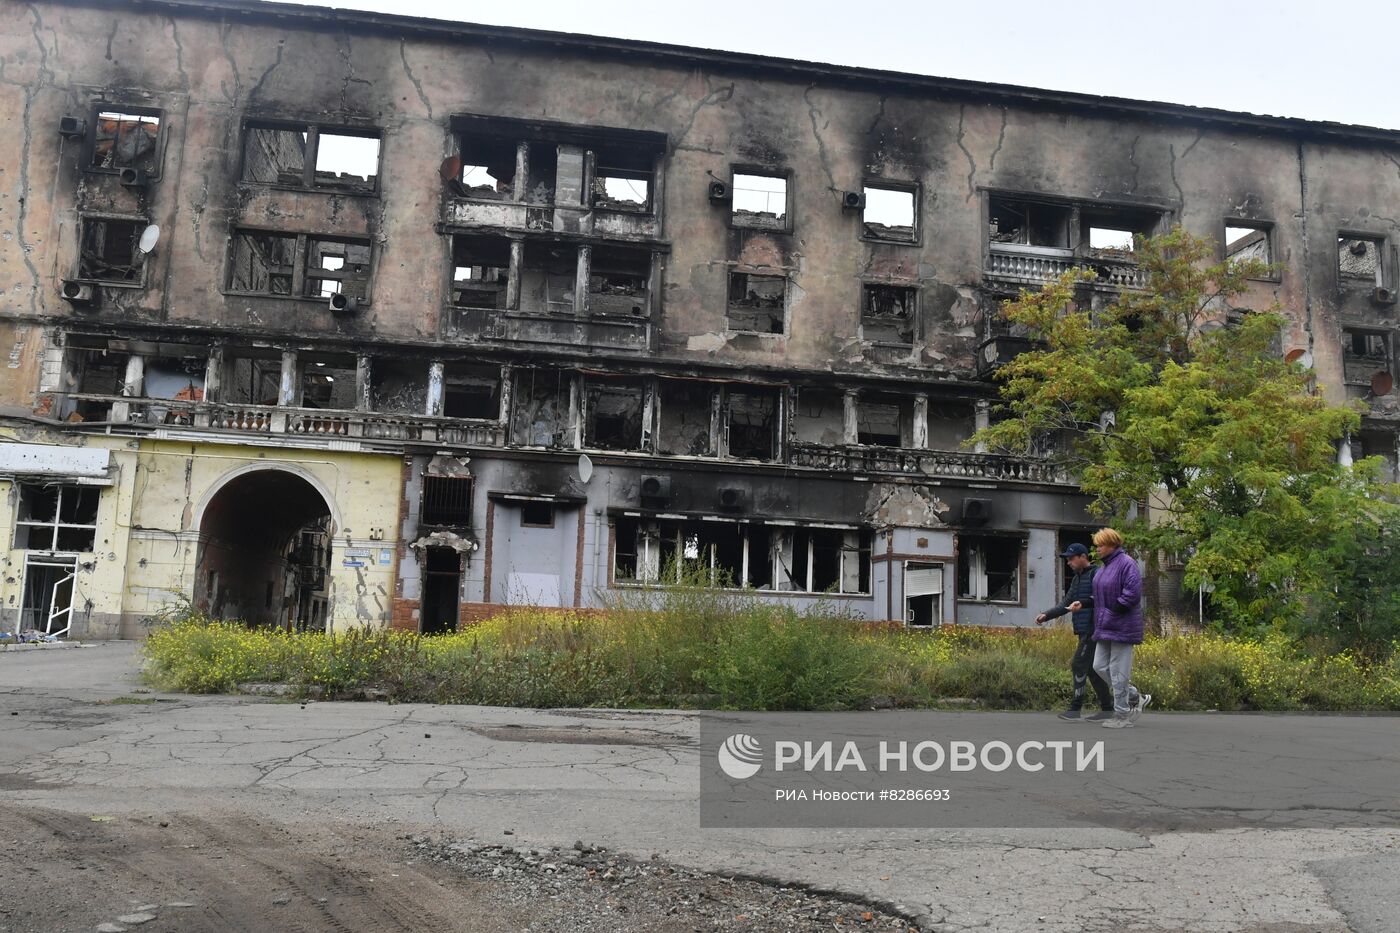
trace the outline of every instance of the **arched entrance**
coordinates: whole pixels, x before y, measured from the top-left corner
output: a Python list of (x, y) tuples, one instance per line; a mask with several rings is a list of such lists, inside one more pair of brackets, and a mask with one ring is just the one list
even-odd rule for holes
[(207, 500), (200, 518), (200, 544), (194, 596), (196, 605), (218, 618), (240, 619), (248, 623), (298, 629), (324, 630), (327, 619), (332, 535), (335, 529), (331, 505), (311, 481), (286, 468), (258, 468), (238, 473), (228, 480)]

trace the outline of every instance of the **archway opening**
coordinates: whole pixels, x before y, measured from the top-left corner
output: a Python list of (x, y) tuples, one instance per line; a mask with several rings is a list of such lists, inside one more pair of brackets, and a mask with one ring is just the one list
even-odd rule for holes
[(331, 509), (319, 491), (305, 479), (286, 470), (266, 469), (240, 474), (220, 488), (206, 506), (200, 525), (200, 545), (194, 596), (196, 605), (216, 618), (239, 619), (251, 624), (305, 630), (324, 630), (328, 617), (331, 540), (334, 532)]

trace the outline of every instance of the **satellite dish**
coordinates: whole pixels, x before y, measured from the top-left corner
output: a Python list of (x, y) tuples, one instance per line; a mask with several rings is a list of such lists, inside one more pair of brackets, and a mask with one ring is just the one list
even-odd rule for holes
[(1299, 363), (1303, 357), (1307, 352), (1305, 348), (1294, 348), (1285, 355), (1285, 361), (1289, 363)]
[(451, 181), (459, 178), (461, 173), (462, 165), (461, 158), (457, 155), (447, 157), (441, 164), (440, 169), (440, 176), (444, 182)]
[(1371, 378), (1370, 385), (1372, 394), (1376, 396), (1385, 396), (1390, 394), (1394, 387), (1394, 380), (1392, 374), (1386, 371), (1378, 371)]
[(578, 467), (578, 475), (581, 482), (585, 484), (589, 482), (593, 472), (593, 465), (591, 460), (585, 453), (579, 456)]
[(1306, 369), (1311, 369), (1314, 363), (1313, 356), (1310, 351), (1305, 351), (1298, 360), (1299, 365)]
[(153, 251), (158, 241), (160, 234), (160, 228), (154, 224), (149, 224), (143, 231), (139, 239), (138, 248), (141, 253), (148, 254)]

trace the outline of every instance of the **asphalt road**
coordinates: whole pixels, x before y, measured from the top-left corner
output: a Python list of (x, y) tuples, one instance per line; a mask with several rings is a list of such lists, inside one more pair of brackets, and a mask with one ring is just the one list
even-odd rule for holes
[[(1400, 931), (1400, 829), (1263, 827), (1239, 820), (1187, 821), (1189, 829), (1131, 828), (1003, 829), (700, 829), (697, 721), (687, 714), (271, 701), (248, 698), (173, 696), (140, 692), (137, 645), (112, 642), (89, 648), (0, 653), (0, 931), (90, 929), (152, 904), (160, 918), (140, 930), (257, 928), (253, 917), (272, 910), (281, 929), (524, 929), (530, 906), (487, 918), (473, 912), (476, 880), (459, 881), (412, 856), (408, 835), (545, 849), (581, 841), (642, 859), (811, 886), (902, 909), (928, 929), (1020, 931), (1317, 931)], [(1274, 750), (1281, 735), (1358, 760), (1400, 757), (1400, 717), (1212, 716)], [(1191, 717), (1159, 715), (1135, 732), (1165, 743)], [(1023, 728), (1028, 714), (949, 714), (976, 715)], [(349, 923), (332, 908), (352, 900), (365, 908)]]

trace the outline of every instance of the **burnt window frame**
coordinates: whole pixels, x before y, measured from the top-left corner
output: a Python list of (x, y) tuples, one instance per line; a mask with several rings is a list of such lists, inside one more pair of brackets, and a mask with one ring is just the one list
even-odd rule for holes
[[(311, 120), (246, 118), (240, 125), (239, 161), (237, 178), (238, 184), (270, 189), (370, 197), (379, 197), (381, 193), (384, 161), (385, 134), (382, 127), (363, 125), (325, 123)], [(246, 177), (248, 140), (253, 129), (268, 129), (307, 133), (301, 184), (258, 181)], [(322, 132), (332, 135), (346, 136), (378, 140), (379, 154), (377, 169), (373, 182), (364, 186), (324, 184), (317, 184), (315, 164)]]
[(865, 206), (861, 210), (859, 219), (861, 226), (860, 240), (869, 242), (907, 246), (917, 246), (922, 244), (923, 225), (921, 221), (922, 185), (916, 181), (909, 182), (867, 178), (862, 180), (861, 194), (864, 198), (866, 189), (874, 189), (906, 192), (912, 195), (912, 232), (908, 237), (894, 236), (880, 236), (870, 232), (865, 221)]
[(107, 101), (94, 101), (89, 110), (89, 121), (81, 152), (81, 165), (84, 172), (103, 175), (119, 175), (126, 166), (103, 167), (94, 164), (97, 143), (98, 115), (104, 112), (109, 112), (152, 117), (158, 119), (158, 129), (151, 160), (151, 166), (147, 171), (147, 177), (152, 181), (158, 181), (162, 177), (165, 147), (168, 131), (167, 117), (163, 108), (146, 105), (129, 105)]
[(1249, 276), (1248, 281), (1256, 281), (1277, 283), (1281, 281), (1281, 267), (1276, 258), (1276, 223), (1270, 221), (1239, 217), (1226, 216), (1221, 223), (1220, 254), (1222, 262), (1229, 262), (1229, 257), (1227, 251), (1229, 247), (1227, 230), (1233, 228), (1247, 228), (1262, 232), (1267, 240), (1268, 262), (1272, 270), (1268, 276)]
[[(730, 165), (729, 182), (730, 197), (727, 213), (727, 224), (732, 229), (792, 233), (794, 229), (794, 208), (795, 204), (794, 187), (794, 172), (792, 168), (767, 166), (750, 163), (735, 163)], [(734, 197), (737, 191), (737, 178), (740, 174), (783, 179), (785, 184), (785, 202), (782, 223), (771, 224), (747, 222), (735, 216)]]
[[(94, 553), (96, 549), (96, 536), (101, 517), (101, 486), (70, 482), (41, 482), (17, 481), (18, 497), (12, 534), (13, 550), (53, 554), (73, 554)], [(65, 494), (84, 495), (93, 490), (96, 498), (92, 523), (63, 522), (63, 501)], [(26, 510), (26, 496), (34, 496), (36, 489), (55, 489), (54, 517), (51, 521), (22, 518)], [(72, 532), (90, 532), (92, 537), (87, 548), (58, 548), (60, 534), (65, 530)], [(48, 542), (54, 547), (35, 547), (30, 539), (36, 531), (49, 534)], [(24, 533), (24, 544), (20, 543), (20, 533)]]
[[(143, 289), (147, 286), (148, 264), (145, 257), (138, 254), (137, 245), (144, 230), (152, 222), (147, 218), (140, 215), (99, 212), (84, 212), (79, 214), (77, 237), (78, 256), (73, 268), (74, 280), (106, 288)], [(133, 257), (140, 270), (139, 276), (134, 280), (129, 281), (88, 277), (82, 275), (82, 251), (88, 235), (88, 227), (91, 222), (105, 223), (111, 221), (134, 223), (138, 228), (133, 239)]]
[[(552, 529), (557, 525), (558, 502), (551, 500), (521, 500), (520, 505), (520, 528), (545, 528)], [(549, 518), (547, 523), (526, 520), (529, 509), (549, 509)]]
[[(982, 533), (978, 534), (961, 534), (957, 536), (954, 587), (955, 602), (974, 605), (995, 606), (1027, 606), (1029, 536), (1025, 534), (1007, 533)], [(1018, 545), (1017, 563), (1013, 579), (1016, 589), (1015, 597), (1009, 600), (993, 599), (988, 596), (963, 596), (962, 574), (965, 567), (971, 575), (972, 568), (967, 564), (968, 557), (965, 549), (969, 541), (977, 541), (994, 540), (1012, 542)], [(985, 559), (981, 568), (982, 577), (986, 577)]]
[(1347, 378), (1348, 363), (1357, 360), (1371, 359), (1364, 355), (1356, 357), (1351, 348), (1356, 336), (1376, 337), (1383, 343), (1383, 354), (1377, 361), (1384, 364), (1378, 366), (1377, 371), (1385, 371), (1394, 374), (1397, 348), (1395, 338), (1391, 330), (1377, 326), (1357, 326), (1341, 325), (1339, 329), (1339, 343), (1342, 359), (1342, 385), (1347, 386), (1370, 386), (1370, 378), (1356, 379)]
[[(922, 287), (919, 283), (896, 282), (874, 279), (861, 279), (859, 283), (859, 294), (857, 312), (857, 323), (860, 340), (878, 345), (905, 348), (916, 346), (920, 340), (920, 320), (922, 301)], [(912, 293), (913, 303), (909, 318), (910, 338), (907, 342), (885, 340), (876, 340), (866, 335), (865, 329), (866, 303), (867, 290), (873, 288), (893, 288), (906, 290)]]
[[(1337, 291), (1345, 291), (1351, 289), (1362, 289), (1393, 288), (1394, 272), (1389, 255), (1391, 248), (1391, 239), (1383, 234), (1352, 229), (1339, 229), (1336, 235), (1338, 242), (1338, 252), (1334, 266)], [(1374, 278), (1370, 280), (1360, 276), (1346, 275), (1341, 269), (1340, 244), (1341, 240), (1357, 240), (1370, 241), (1376, 243), (1376, 272)]]
[[(225, 268), (221, 288), (222, 293), (227, 296), (252, 297), (326, 304), (328, 296), (310, 295), (306, 293), (308, 280), (327, 278), (322, 275), (310, 276), (307, 266), (310, 256), (310, 241), (315, 240), (351, 243), (368, 246), (370, 253), (363, 298), (356, 299), (360, 306), (372, 305), (374, 283), (377, 272), (378, 251), (373, 236), (360, 237), (312, 232), (298, 232), (234, 224), (230, 229), (226, 247)], [(245, 290), (233, 287), (234, 263), (234, 239), (245, 234), (290, 237), (296, 239), (290, 292), (286, 294)]]
[[(771, 271), (755, 271), (730, 265), (726, 270), (725, 284), (726, 288), (725, 319), (726, 330), (732, 334), (754, 335), (769, 338), (788, 337), (790, 333), (789, 309), (792, 283), (791, 276), (784, 270), (775, 272)], [(733, 280), (736, 275), (753, 276), (762, 278), (779, 279), (783, 281), (782, 316), (782, 329), (778, 331), (764, 331), (734, 327), (730, 318), (731, 302), (730, 297), (733, 286)]]

